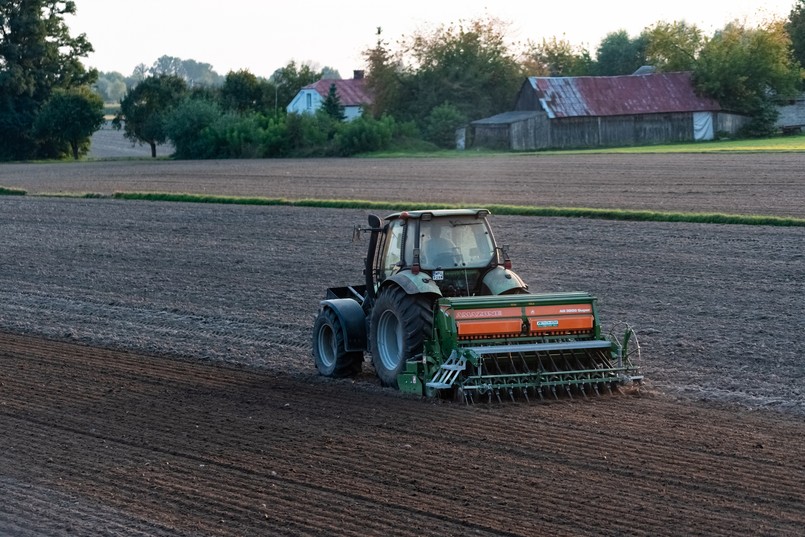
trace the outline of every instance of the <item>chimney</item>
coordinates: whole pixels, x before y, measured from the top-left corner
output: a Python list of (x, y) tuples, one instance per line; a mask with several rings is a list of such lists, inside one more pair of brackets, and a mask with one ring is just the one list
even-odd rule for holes
[(353, 79), (359, 80), (364, 78), (364, 70), (354, 70), (353, 73)]

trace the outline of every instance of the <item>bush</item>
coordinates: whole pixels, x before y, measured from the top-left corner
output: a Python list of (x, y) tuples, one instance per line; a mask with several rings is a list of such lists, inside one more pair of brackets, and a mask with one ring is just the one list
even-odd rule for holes
[(339, 155), (344, 156), (383, 150), (389, 147), (396, 126), (393, 118), (386, 116), (378, 120), (365, 115), (342, 125), (335, 137), (335, 145)]
[(175, 157), (182, 159), (195, 159), (214, 158), (218, 156), (214, 141), (215, 137), (210, 130), (221, 117), (222, 113), (217, 103), (208, 100), (187, 98), (166, 116), (164, 129), (168, 139), (172, 142), (175, 148)]
[(445, 103), (434, 108), (425, 120), (425, 139), (433, 143), (439, 147), (448, 149), (455, 148), (456, 144), (455, 133), (456, 129), (467, 123), (467, 117), (462, 113), (453, 104)]

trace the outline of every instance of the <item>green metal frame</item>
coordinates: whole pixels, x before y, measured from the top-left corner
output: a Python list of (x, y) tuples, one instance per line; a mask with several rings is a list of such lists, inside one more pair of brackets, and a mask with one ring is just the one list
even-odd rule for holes
[[(628, 348), (633, 332), (628, 327), (623, 337), (602, 336), (596, 299), (588, 293), (525, 294), (496, 296), (439, 298), (434, 309), (433, 339), (427, 341), (421, 359), (408, 362), (398, 379), (401, 391), (433, 396), (458, 390), (467, 398), (478, 396), (496, 397), (521, 395), (528, 399), (530, 394), (542, 397), (546, 394), (557, 396), (561, 393), (600, 393), (627, 382), (640, 381), (639, 368), (629, 357)], [(449, 309), (455, 310), (498, 308), (522, 308), (523, 322), (527, 324), (526, 308), (534, 306), (568, 305), (591, 304), (594, 322), (591, 332), (577, 335), (520, 336), (503, 340), (493, 338), (459, 341), (455, 318), (445, 313)]]

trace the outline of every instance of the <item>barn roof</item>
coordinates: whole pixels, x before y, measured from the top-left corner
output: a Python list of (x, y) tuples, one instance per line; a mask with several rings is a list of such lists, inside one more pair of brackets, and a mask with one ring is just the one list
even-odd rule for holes
[(715, 99), (700, 96), (695, 93), (690, 72), (676, 72), (637, 75), (588, 77), (529, 77), (527, 82), (536, 92), (542, 106), (550, 118), (594, 116), (608, 116), (681, 112), (714, 111), (722, 110)]
[(325, 100), (329, 92), (331, 84), (335, 84), (337, 93), (342, 106), (357, 106), (369, 104), (373, 101), (371, 94), (366, 84), (366, 78), (354, 78), (352, 79), (322, 79), (314, 83), (307, 86), (302, 89), (313, 89)]

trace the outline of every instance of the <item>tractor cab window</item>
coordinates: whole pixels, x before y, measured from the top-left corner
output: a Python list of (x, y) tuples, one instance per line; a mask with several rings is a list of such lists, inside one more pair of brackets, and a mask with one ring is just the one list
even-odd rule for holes
[(488, 266), (492, 259), (494, 251), (493, 242), (484, 220), (469, 216), (458, 216), (447, 218), (435, 218), (428, 221), (424, 220), (420, 222), (420, 253), (421, 265), (424, 269), (481, 268)]
[(398, 265), (401, 260), (401, 255), (404, 227), (402, 220), (396, 220), (390, 223), (386, 241), (386, 248), (383, 266), (383, 271), (386, 278), (392, 275), (399, 269)]

